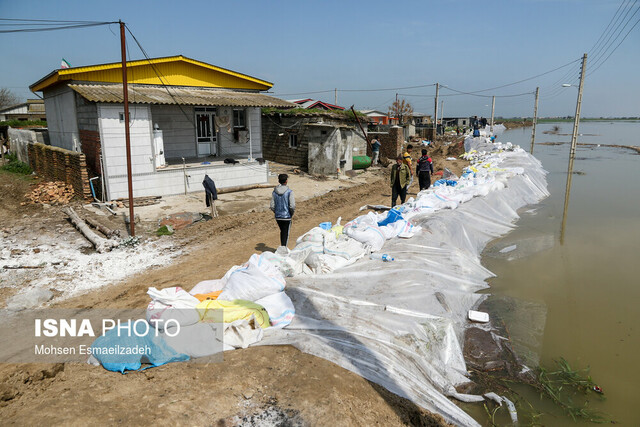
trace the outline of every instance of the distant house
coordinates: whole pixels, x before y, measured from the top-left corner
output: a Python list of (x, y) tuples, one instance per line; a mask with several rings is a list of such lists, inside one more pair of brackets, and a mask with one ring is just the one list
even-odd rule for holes
[(389, 116), (385, 113), (377, 110), (367, 109), (365, 110), (360, 110), (360, 112), (367, 116), (370, 124), (375, 125), (390, 125), (390, 120)]
[(471, 122), (471, 118), (469, 117), (446, 117), (442, 119), (442, 123), (447, 127), (460, 127), (461, 129), (465, 127), (469, 127)]
[[(267, 182), (268, 166), (252, 160), (262, 156), (261, 107), (292, 108), (294, 104), (259, 93), (273, 87), (272, 83), (244, 74), (181, 56), (175, 56), (127, 62), (129, 117), (131, 146), (133, 192), (135, 197), (178, 194), (188, 191), (202, 191), (202, 179), (207, 173), (220, 188)], [(110, 63), (55, 70), (30, 86), (32, 91), (42, 91), (46, 107), (51, 145), (85, 153), (89, 175), (102, 176), (109, 200), (128, 196), (123, 96), (121, 63)], [(239, 159), (239, 164), (224, 164), (224, 158)]]
[(417, 127), (428, 126), (432, 126), (433, 122), (432, 120), (432, 116), (426, 114), (414, 112), (412, 115), (411, 123), (415, 125)]
[(305, 99), (299, 99), (289, 100), (289, 102), (296, 104), (301, 108), (310, 109), (337, 110), (344, 110), (345, 108), (340, 106), (327, 103), (322, 101), (307, 98)]
[(265, 159), (296, 166), (306, 170), (310, 173), (321, 175), (336, 175), (338, 167), (343, 171), (352, 169), (353, 157), (367, 155), (367, 143), (355, 122), (344, 115), (330, 112), (322, 113), (265, 113), (263, 119), (263, 152)]
[(46, 121), (45, 104), (44, 100), (40, 99), (27, 99), (27, 102), (7, 107), (0, 109), (0, 121), (16, 120), (25, 121)]

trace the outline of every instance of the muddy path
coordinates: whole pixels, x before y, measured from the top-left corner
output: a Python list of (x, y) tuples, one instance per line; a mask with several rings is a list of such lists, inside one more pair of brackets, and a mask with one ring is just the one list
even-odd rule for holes
[[(100, 420), (101, 424), (139, 424), (246, 425), (370, 425), (445, 425), (443, 419), (332, 363), (303, 353), (289, 346), (255, 347), (225, 353), (223, 362), (208, 365), (190, 362), (170, 364), (140, 372), (124, 375), (81, 363), (0, 365), (0, 417), (5, 425), (42, 424), (86, 425)], [(279, 241), (279, 230), (270, 211), (260, 211), (224, 216), (194, 225), (166, 238), (174, 239), (176, 249), (184, 251), (169, 265), (149, 270), (116, 284), (56, 303), (55, 307), (94, 308), (144, 308), (148, 303), (147, 289), (151, 286), (159, 288), (180, 286), (188, 290), (201, 280), (221, 278), (232, 265), (244, 263), (251, 254), (276, 249)], [(343, 218), (343, 223), (363, 213), (358, 209), (365, 204), (389, 204), (391, 192), (388, 181), (388, 172), (384, 171), (379, 177), (365, 184), (332, 192), (298, 203), (291, 233), (290, 242), (321, 222)], [(418, 187), (416, 179), (407, 197), (416, 196)], [(440, 150), (436, 164), (441, 165), (440, 154), (450, 155), (449, 150)], [(463, 164), (449, 165), (457, 173)], [(290, 185), (295, 192), (295, 179)]]

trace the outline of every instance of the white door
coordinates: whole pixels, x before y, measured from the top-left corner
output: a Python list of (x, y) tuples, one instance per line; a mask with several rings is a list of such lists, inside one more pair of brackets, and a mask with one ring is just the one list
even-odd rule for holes
[(196, 132), (197, 152), (198, 157), (204, 157), (210, 155), (217, 155), (217, 136), (215, 130), (215, 108), (207, 107), (196, 107), (195, 110)]

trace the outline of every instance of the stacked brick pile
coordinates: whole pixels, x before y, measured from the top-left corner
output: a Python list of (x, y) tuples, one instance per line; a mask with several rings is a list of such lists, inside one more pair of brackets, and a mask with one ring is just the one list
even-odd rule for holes
[(57, 181), (64, 181), (72, 186), (77, 196), (86, 199), (92, 199), (89, 185), (86, 158), (84, 154), (38, 143), (28, 145), (28, 154), (30, 166), (39, 175), (47, 179)]
[(22, 202), (21, 205), (25, 205), (29, 203), (36, 204), (43, 204), (60, 205), (67, 204), (74, 197), (75, 193), (73, 186), (61, 181), (54, 182), (48, 182), (36, 185), (31, 191), (25, 195), (26, 202)]

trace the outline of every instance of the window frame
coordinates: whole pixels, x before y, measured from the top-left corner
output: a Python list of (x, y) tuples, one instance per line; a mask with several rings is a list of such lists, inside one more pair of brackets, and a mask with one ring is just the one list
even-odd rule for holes
[[(240, 109), (234, 108), (232, 113), (233, 117), (233, 128), (236, 129), (246, 129), (246, 122), (247, 124), (246, 118), (247, 114), (246, 109)], [(238, 123), (240, 118), (242, 119), (242, 123), (240, 124)], [(240, 115), (241, 112), (241, 117)]]

